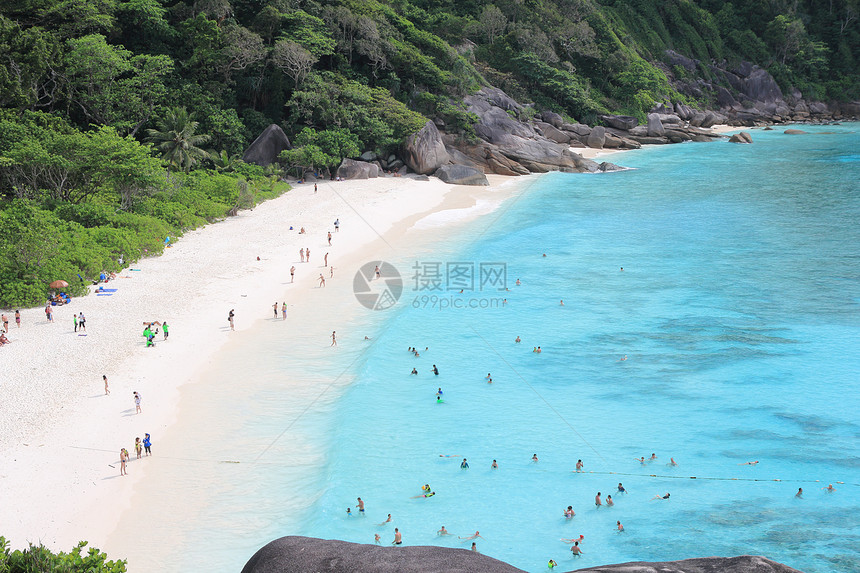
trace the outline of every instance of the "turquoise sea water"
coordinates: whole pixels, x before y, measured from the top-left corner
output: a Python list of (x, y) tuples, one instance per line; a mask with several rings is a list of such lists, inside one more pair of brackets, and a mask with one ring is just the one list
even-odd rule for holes
[[(398, 526), (406, 545), (471, 546), (457, 537), (480, 531), (477, 550), (529, 571), (543, 571), (551, 557), (565, 570), (607, 563), (717, 555), (761, 554), (809, 573), (860, 571), (860, 356), (860, 125), (804, 127), (808, 136), (753, 131), (754, 145), (720, 143), (674, 145), (615, 156), (612, 160), (636, 170), (600, 175), (548, 174), (511, 202), (425, 253), (401, 253), (392, 261), (404, 277), (404, 293), (395, 308), (368, 313), (353, 327), (371, 333), (373, 340), (325, 365), (328, 377), (348, 379), (305, 410), (282, 414), (306, 398), (283, 395), (276, 386), (279, 371), (305, 372), (318, 368), (313, 352), (289, 359), (276, 343), (242, 352), (256, 352), (271, 383), (252, 392), (229, 432), (237, 441), (259, 436), (254, 452), (289, 424), (288, 438), (312, 435), (314, 464), (305, 472), (268, 450), (258, 461), (273, 463), (252, 482), (239, 475), (219, 493), (218, 508), (202, 508), (200, 520), (210, 525), (188, 534), (188, 545), (209, 544), (204, 556), (192, 550), (189, 560), (211, 559), (216, 570), (238, 569), (256, 548), (277, 536), (294, 534), (372, 543), (377, 532), (388, 546)], [(303, 512), (280, 515), (278, 498), (299, 493), (313, 503)], [(489, 271), (505, 265), (507, 292), (490, 280), (480, 290), (480, 263)], [(432, 263), (440, 263), (442, 291), (416, 290), (415, 275), (432, 285)], [(475, 285), (459, 293), (464, 274), (446, 274), (474, 264)], [(563, 541), (583, 534), (583, 557), (574, 558)], [(594, 507), (596, 492), (613, 495), (615, 507)], [(367, 504), (366, 516), (355, 515), (359, 495)], [(437, 495), (417, 499), (425, 482)], [(562, 510), (571, 504), (577, 516), (565, 520)], [(240, 528), (243, 546), (227, 541)], [(442, 524), (455, 536), (436, 536)], [(584, 462), (583, 473), (573, 472), (577, 458)], [(651, 499), (670, 491), (670, 500)], [(643, 465), (636, 458), (658, 456)], [(445, 402), (435, 403), (439, 386)], [(443, 304), (477, 308), (439, 308)], [(232, 437), (223, 444), (228, 457)]]

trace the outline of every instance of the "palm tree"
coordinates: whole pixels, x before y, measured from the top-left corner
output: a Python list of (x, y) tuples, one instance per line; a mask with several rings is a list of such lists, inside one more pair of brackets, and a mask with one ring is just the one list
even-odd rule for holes
[(169, 109), (166, 115), (157, 122), (158, 129), (147, 129), (147, 140), (153, 143), (162, 154), (162, 159), (167, 162), (170, 168), (181, 169), (187, 172), (199, 161), (208, 157), (208, 153), (198, 146), (208, 143), (210, 136), (195, 134), (199, 123), (193, 120), (186, 108), (175, 107)]

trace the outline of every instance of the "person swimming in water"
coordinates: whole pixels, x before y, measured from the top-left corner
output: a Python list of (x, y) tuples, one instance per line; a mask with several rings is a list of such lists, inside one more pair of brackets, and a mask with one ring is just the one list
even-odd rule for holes
[(607, 495), (606, 500), (606, 504), (609, 508), (610, 507), (614, 506), (614, 503), (612, 499), (611, 495)]
[(579, 556), (583, 555), (583, 553), (580, 547), (578, 542), (574, 542), (574, 544), (571, 548), (571, 551), (574, 556)]
[(617, 520), (617, 530), (619, 533), (624, 531), (624, 527), (619, 520), (618, 522)]
[(585, 536), (581, 534), (578, 538), (567, 539), (561, 538), (560, 541), (570, 544), (573, 543), (579, 543), (583, 541)]
[(413, 368), (410, 374), (413, 375), (418, 375), (418, 372), (416, 368)]
[(572, 507), (573, 506), (569, 506), (565, 509), (564, 514), (565, 518), (569, 519), (575, 516), (575, 513)]
[(380, 526), (384, 525), (392, 521), (392, 515), (389, 513), (386, 520), (378, 524)]
[(558, 565), (553, 559), (549, 559), (548, 564), (548, 568), (552, 569)]
[(460, 536), (457, 538), (461, 539), (468, 540), (473, 540), (477, 538), (481, 538), (484, 539), (479, 533), (479, 531), (476, 531), (473, 535), (467, 536)]
[(535, 452), (532, 457), (531, 459), (533, 463), (537, 463), (539, 461), (538, 458), (537, 454)]
[(449, 533), (445, 527), (444, 525), (443, 525), (440, 530), (437, 531), (437, 535), (441, 536), (450, 535), (454, 535), (450, 533)]
[(496, 460), (494, 458), (493, 462), (492, 460), (491, 469), (498, 469), (498, 465)]
[(435, 492), (431, 492), (419, 495), (409, 497), (411, 498), (409, 499), (423, 498), (427, 498), (431, 497), (435, 495)]
[(469, 467), (469, 465), (466, 458), (463, 458), (462, 463), (461, 461), (460, 468), (463, 469), (468, 469)]
[(651, 498), (652, 500), (656, 499), (661, 500), (668, 500), (670, 497), (670, 493), (667, 492), (666, 494), (662, 496), (658, 494)]
[(581, 459), (578, 459), (576, 465), (576, 472), (582, 472), (583, 470), (583, 465), (584, 465)]
[(439, 375), (439, 371), (435, 364), (434, 364), (432, 368), (433, 373), (438, 376)]
[(624, 487), (620, 481), (618, 484), (618, 489), (617, 487), (618, 492), (623, 493), (627, 493), (627, 491)]

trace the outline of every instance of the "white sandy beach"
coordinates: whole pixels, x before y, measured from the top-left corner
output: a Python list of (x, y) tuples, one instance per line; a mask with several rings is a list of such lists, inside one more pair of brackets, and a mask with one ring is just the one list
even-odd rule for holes
[[(355, 270), (365, 262), (387, 256), (394, 245), (401, 250), (423, 234), (425, 239), (493, 210), (538, 176), (511, 178), (490, 175), (491, 187), (459, 187), (407, 178), (385, 178), (334, 183), (320, 181), (318, 194), (307, 184), (227, 220), (186, 234), (161, 256), (140, 261), (104, 286), (118, 289), (113, 295), (76, 298), (69, 306), (55, 307), (54, 324), (47, 323), (43, 308), (22, 309), (22, 328), (11, 326), (10, 343), (0, 351), (0, 377), (3, 397), (0, 409), (0, 530), (16, 549), (39, 541), (56, 550), (69, 550), (82, 538), (107, 552), (111, 558), (130, 558), (129, 571), (153, 570), (134, 559), (135, 536), (115, 531), (126, 510), (135, 505), (142, 481), (157, 485), (163, 468), (153, 458), (135, 461), (134, 437), (152, 433), (154, 454), (177, 425), (182, 386), (201, 380), (224, 344), (241, 344), (245, 332), (264, 321), (272, 322), (272, 303), (286, 301), (290, 308), (285, 326), (300, 333), (298, 343), (327, 349), (332, 329), (344, 323), (347, 313), (360, 309), (351, 289)], [(141, 334), (144, 321), (167, 321), (171, 328), (167, 342), (158, 334), (154, 348), (146, 348)], [(86, 334), (73, 332), (72, 314), (83, 312), (88, 320)], [(124, 446), (130, 453), (129, 476), (120, 477), (119, 450)], [(153, 531), (145, 514), (135, 516), (140, 530)], [(311, 263), (299, 263), (300, 248), (311, 248)], [(136, 415), (132, 391), (142, 395), (142, 412)], [(235, 332), (229, 331), (227, 312), (235, 308)], [(107, 375), (111, 393), (106, 397), (101, 375)], [(289, 268), (296, 265), (296, 284), (290, 284)], [(171, 486), (171, 494), (180, 498), (188, 492)], [(335, 274), (322, 266), (326, 252)], [(182, 410), (181, 419), (194, 419), (195, 412)], [(319, 288), (319, 275), (325, 271), (326, 288)], [(343, 330), (346, 342), (358, 336)], [(333, 235), (332, 246), (326, 245), (329, 230)], [(332, 227), (335, 219), (340, 221), (339, 233)]]

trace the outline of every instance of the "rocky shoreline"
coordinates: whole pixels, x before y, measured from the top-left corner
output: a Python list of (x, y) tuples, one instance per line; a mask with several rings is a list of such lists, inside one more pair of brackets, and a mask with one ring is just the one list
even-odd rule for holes
[[(478, 119), (473, 126), (475, 138), (445, 132), (446, 124), (439, 118), (429, 121), (418, 131), (407, 138), (397, 154), (381, 157), (370, 151), (363, 153), (360, 160), (345, 159), (334, 175), (342, 179), (360, 179), (377, 177), (385, 174), (435, 176), (450, 184), (487, 185), (486, 173), (513, 176), (554, 171), (589, 173), (614, 171), (625, 169), (611, 163), (600, 163), (584, 157), (575, 150), (585, 148), (615, 150), (637, 149), (642, 146), (691, 142), (713, 142), (727, 137), (712, 129), (716, 125), (739, 127), (762, 127), (783, 123), (826, 123), (860, 119), (860, 102), (833, 102), (807, 101), (796, 88), (788, 96), (784, 95), (773, 77), (766, 70), (745, 61), (730, 67), (725, 62), (705, 64), (669, 50), (666, 55), (667, 64), (659, 64), (678, 92), (692, 98), (713, 100), (720, 106), (717, 110), (697, 110), (680, 101), (656, 104), (642, 125), (637, 117), (620, 115), (601, 115), (596, 118), (604, 125), (589, 125), (567, 121), (552, 110), (536, 112), (533, 106), (521, 104), (499, 89), (489, 86), (463, 98), (464, 109)], [(272, 125), (246, 151), (244, 160), (266, 166), (274, 162), (280, 150), (289, 148), (289, 140), (279, 127)], [(312, 173), (306, 173), (303, 180), (314, 181), (317, 177)], [(699, 75), (704, 68), (708, 70), (708, 81)], [(751, 144), (751, 138), (740, 138), (739, 142)]]
[[(256, 552), (242, 569), (242, 573), (304, 573), (308, 572), (353, 573), (523, 573), (523, 571), (499, 560), (464, 549), (425, 546), (405, 547), (389, 547), (297, 536), (288, 536), (274, 540)], [(574, 573), (802, 573), (797, 570), (763, 557), (746, 555), (734, 557), (708, 557), (665, 562), (635, 562), (578, 569)]]

